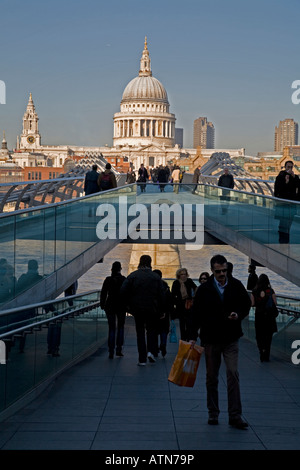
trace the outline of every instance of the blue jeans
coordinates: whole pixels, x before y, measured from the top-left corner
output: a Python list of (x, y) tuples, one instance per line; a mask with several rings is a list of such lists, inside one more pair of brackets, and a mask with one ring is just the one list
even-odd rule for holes
[(226, 344), (204, 344), (205, 349), (206, 371), (207, 406), (210, 418), (217, 418), (220, 412), (219, 407), (218, 391), (219, 371), (221, 364), (222, 355), (223, 356), (226, 368), (227, 382), (228, 411), (229, 419), (236, 419), (241, 417), (242, 411), (240, 392), (238, 366), (238, 341)]

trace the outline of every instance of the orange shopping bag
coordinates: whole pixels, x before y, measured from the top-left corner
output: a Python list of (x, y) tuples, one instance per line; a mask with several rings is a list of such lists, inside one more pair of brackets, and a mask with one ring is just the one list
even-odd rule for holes
[(204, 348), (195, 344), (193, 348), (191, 348), (191, 344), (188, 342), (180, 340), (179, 343), (179, 349), (169, 374), (168, 380), (176, 385), (188, 387), (193, 387), (195, 382), (198, 368), (201, 356), (204, 350)]

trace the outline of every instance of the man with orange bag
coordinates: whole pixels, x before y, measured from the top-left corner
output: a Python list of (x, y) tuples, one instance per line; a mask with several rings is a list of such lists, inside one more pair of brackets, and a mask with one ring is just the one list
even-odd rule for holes
[(218, 386), (218, 378), (222, 355), (226, 366), (229, 425), (241, 429), (245, 429), (249, 426), (242, 418), (242, 409), (240, 393), (238, 366), (238, 340), (243, 334), (241, 326), (241, 322), (249, 313), (251, 302), (248, 294), (244, 286), (239, 280), (227, 276), (227, 259), (221, 255), (215, 255), (210, 261), (212, 273), (208, 281), (199, 286), (195, 295), (192, 310), (192, 330), (190, 335), (192, 347), (197, 339), (199, 327), (201, 344), (205, 349), (206, 371), (207, 404), (209, 416), (208, 424), (217, 426), (219, 413)]

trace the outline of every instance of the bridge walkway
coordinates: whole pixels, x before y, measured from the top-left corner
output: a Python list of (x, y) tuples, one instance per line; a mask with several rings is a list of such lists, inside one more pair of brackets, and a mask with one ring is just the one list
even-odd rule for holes
[(240, 359), (239, 366), (244, 419), (249, 423), (249, 429), (241, 431), (228, 426), (226, 384), (225, 370), (222, 364), (219, 384), (221, 413), (219, 426), (207, 426), (205, 379), (205, 360), (201, 359), (196, 383), (193, 388), (182, 388), (168, 382), (167, 378), (179, 345), (168, 343), (168, 352), (165, 358), (159, 357), (156, 363), (141, 367), (137, 366), (137, 352), (135, 332), (132, 317), (127, 317), (124, 356), (109, 359), (106, 346), (102, 347), (94, 354), (60, 375), (51, 386), (27, 406), (0, 424), (0, 450), (102, 450), (100, 461), (113, 454), (121, 456), (121, 451), (127, 451), (126, 455), (138, 455), (140, 450), (159, 451), (160, 455), (168, 452), (194, 455), (196, 462), (198, 450), (300, 450), (300, 367), (272, 352), (270, 363), (260, 363), (255, 344), (243, 337), (240, 342)]

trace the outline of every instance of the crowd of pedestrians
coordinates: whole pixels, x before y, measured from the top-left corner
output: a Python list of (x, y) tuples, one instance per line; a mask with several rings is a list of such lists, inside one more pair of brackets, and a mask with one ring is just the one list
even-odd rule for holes
[[(142, 163), (136, 172), (131, 164), (129, 168), (126, 177), (125, 184), (131, 184), (137, 182), (138, 186), (142, 192), (146, 192), (147, 184), (151, 182), (158, 185), (160, 189), (160, 192), (165, 192), (165, 186), (171, 184), (173, 187), (173, 192), (178, 193), (182, 182), (185, 171), (177, 165), (160, 165), (153, 167), (148, 168)], [(197, 182), (198, 184), (198, 177)], [(193, 181), (194, 184), (194, 178)]]
[(239, 340), (243, 334), (242, 321), (249, 313), (251, 306), (255, 309), (255, 332), (261, 362), (269, 362), (273, 332), (277, 331), (276, 316), (268, 317), (267, 303), (270, 296), (275, 307), (277, 302), (275, 293), (267, 276), (263, 274), (257, 277), (254, 264), (249, 266), (249, 276), (246, 287), (233, 274), (233, 265), (223, 255), (217, 254), (210, 259), (210, 271), (201, 272), (197, 284), (189, 277), (188, 270), (184, 267), (177, 270), (175, 279), (170, 286), (163, 278), (160, 270), (152, 268), (152, 259), (148, 254), (140, 257), (138, 268), (126, 277), (121, 274), (121, 264), (117, 261), (112, 264), (111, 273), (104, 281), (101, 293), (101, 306), (106, 312), (109, 327), (108, 338), (108, 346), (109, 358), (123, 356), (124, 330), (126, 319), (126, 313), (132, 315), (135, 323), (138, 359), (138, 366), (146, 366), (147, 362), (155, 363), (160, 353), (163, 358), (166, 354), (171, 321), (178, 319), (181, 340), (189, 342), (192, 349), (199, 338), (205, 354), (208, 419), (208, 425), (217, 425), (220, 411), (218, 394), (219, 372), (222, 358), (226, 368), (229, 424), (239, 429), (246, 429), (249, 424), (242, 419), (242, 408), (238, 368)]

